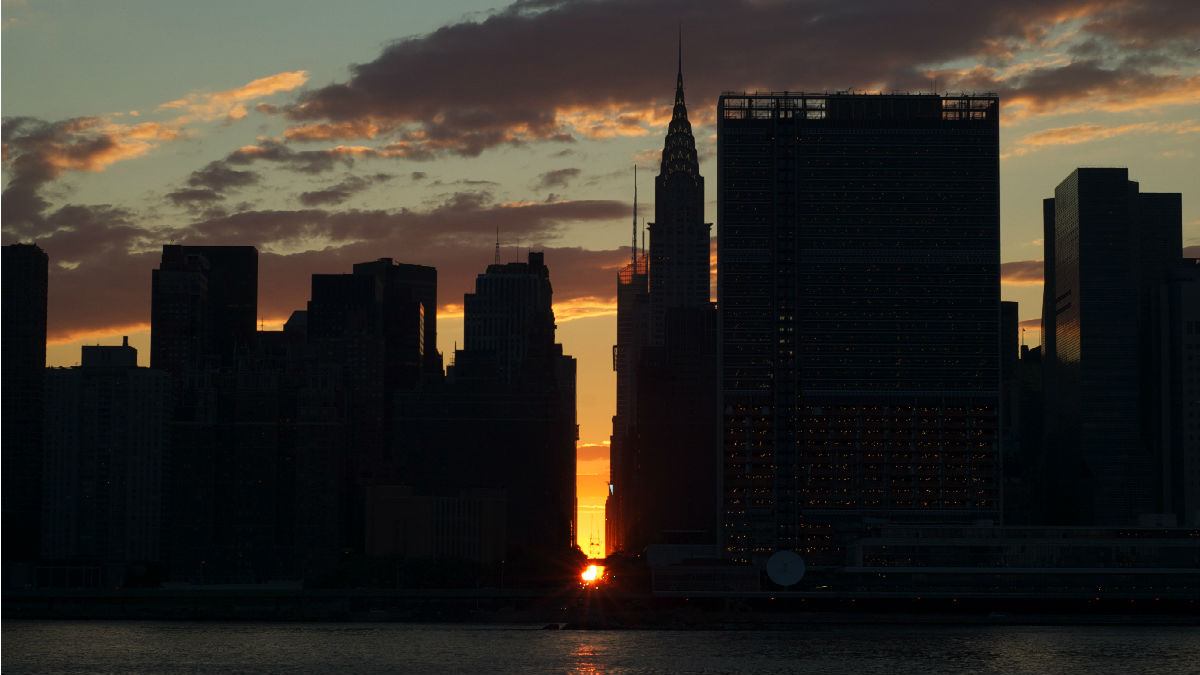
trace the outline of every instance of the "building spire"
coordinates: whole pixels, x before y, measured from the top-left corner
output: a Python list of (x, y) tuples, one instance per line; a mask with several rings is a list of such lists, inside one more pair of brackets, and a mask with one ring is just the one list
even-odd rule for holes
[(699, 181), (698, 161), (690, 122), (687, 117), (684, 95), (682, 71), (682, 30), (680, 26), (678, 46), (677, 84), (672, 117), (665, 140), (661, 163), (660, 176), (664, 177), (679, 172), (685, 173)]
[(678, 87), (682, 89), (682, 26), (680, 22), (679, 29), (678, 40), (677, 44), (678, 48), (678, 60), (677, 77)]
[(682, 70), (682, 28), (680, 23), (677, 47), (678, 51), (677, 72), (677, 86), (675, 98), (675, 104), (676, 108), (684, 105), (683, 83)]
[(634, 193), (633, 208), (632, 231), (632, 263), (636, 273), (637, 261), (637, 167), (635, 163), (634, 168)]

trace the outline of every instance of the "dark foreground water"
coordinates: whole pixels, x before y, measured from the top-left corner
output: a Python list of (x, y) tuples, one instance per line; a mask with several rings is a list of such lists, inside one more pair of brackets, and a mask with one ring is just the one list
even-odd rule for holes
[(601, 674), (686, 673), (766, 675), (777, 673), (1006, 673), (1084, 675), (1200, 672), (1200, 628), (1136, 626), (1045, 627), (981, 626), (819, 626), (777, 631), (543, 631), (534, 627), (390, 624), (284, 624), (4, 621), (1, 666), (5, 674), (28, 673), (548, 673)]

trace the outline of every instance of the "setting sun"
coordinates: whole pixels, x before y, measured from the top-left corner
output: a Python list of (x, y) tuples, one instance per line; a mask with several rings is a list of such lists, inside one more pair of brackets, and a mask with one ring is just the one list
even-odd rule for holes
[(581, 576), (584, 582), (588, 584), (593, 584), (597, 583), (603, 579), (604, 566), (590, 565), (582, 572)]

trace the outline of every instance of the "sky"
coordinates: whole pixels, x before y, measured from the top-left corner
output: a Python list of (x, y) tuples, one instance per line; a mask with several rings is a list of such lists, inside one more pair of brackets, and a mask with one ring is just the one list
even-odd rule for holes
[(50, 255), (48, 365), (75, 365), (81, 344), (116, 344), (127, 334), (145, 365), (149, 355), (150, 278), (164, 243), (256, 246), (260, 253), (259, 311), (264, 329), (278, 329), (293, 310), (305, 308), (313, 273), (348, 273), (353, 263), (385, 257), (439, 268), (439, 348), (449, 357), (462, 341), (462, 297), (495, 256), (498, 227), (501, 261), (524, 260), (529, 250), (543, 250), (553, 284), (559, 343), (579, 361), (579, 542), (588, 553), (603, 542), (603, 506), (615, 388), (610, 355), (615, 336), (615, 274), (629, 258), (635, 166), (639, 167), (637, 219), (653, 218), (653, 184), (672, 103), (680, 32), (686, 95), (706, 183), (706, 221), (716, 220), (715, 104), (722, 91), (993, 92), (1001, 97), (1002, 297), (1019, 302), (1025, 344), (1038, 345), (1042, 263), (1041, 201), (1076, 167), (1126, 167), (1143, 192), (1182, 192), (1184, 253), (1200, 257), (1200, 4), (1192, 0), (1011, 0), (985, 3), (822, 0), (522, 0), (508, 6), (491, 0), (419, 1), (214, 0), (196, 4), (151, 0), (4, 0), (0, 8), (0, 107), (3, 117), (1, 229), (2, 243), (35, 242)]

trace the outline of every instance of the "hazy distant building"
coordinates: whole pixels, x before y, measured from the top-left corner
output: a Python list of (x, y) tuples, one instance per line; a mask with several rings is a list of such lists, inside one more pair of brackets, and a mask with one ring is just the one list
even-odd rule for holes
[(45, 468), (43, 483), (42, 558), (53, 565), (100, 568), (100, 574), (91, 577), (94, 583), (124, 586), (132, 565), (154, 565), (162, 561), (166, 462), (168, 456), (170, 411), (169, 378), (165, 372), (137, 367), (137, 351), (126, 342), (121, 346), (83, 346), (80, 367), (46, 369)]
[(723, 546), (733, 560), (760, 561), (775, 550), (796, 550), (812, 561), (840, 561), (841, 537), (869, 518), (919, 522), (966, 522), (1000, 517), (998, 426), (1000, 365), (998, 100), (994, 96), (880, 95), (775, 93), (721, 95), (718, 105), (718, 279)]
[(1171, 319), (1157, 298), (1172, 271), (1181, 267), (1181, 206), (1179, 194), (1139, 194), (1138, 183), (1129, 180), (1127, 168), (1113, 169), (1077, 169), (1056, 187), (1054, 198), (1044, 202), (1046, 253), (1043, 316), (1046, 417), (1045, 472), (1054, 480), (1043, 487), (1050, 521), (1057, 524), (1125, 526), (1164, 511), (1161, 486), (1165, 466), (1170, 464), (1161, 418), (1167, 408), (1163, 348)]
[(2, 313), (2, 406), (2, 428), (3, 482), (3, 556), (5, 561), (31, 562), (37, 559), (39, 546), (39, 519), (41, 503), (43, 396), (47, 322), (48, 256), (37, 246), (30, 243), (3, 246)]

